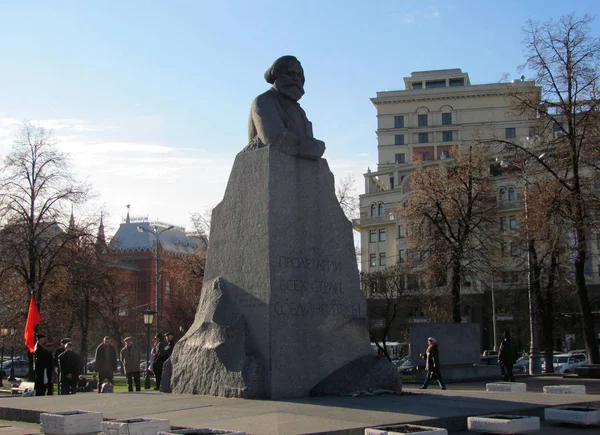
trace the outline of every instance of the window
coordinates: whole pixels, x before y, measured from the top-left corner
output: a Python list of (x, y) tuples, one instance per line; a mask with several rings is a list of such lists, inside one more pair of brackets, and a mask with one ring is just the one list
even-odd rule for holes
[(166, 281), (165, 290), (165, 299), (168, 299), (170, 297), (171, 293), (171, 285), (170, 281)]
[(507, 216), (506, 218), (505, 216), (500, 218), (500, 226), (502, 231), (506, 231), (508, 229), (507, 222)]
[(398, 164), (402, 164), (406, 163), (405, 158), (405, 154), (403, 153), (398, 153), (396, 154), (395, 155), (395, 163)]
[(379, 265), (382, 266), (386, 266), (386, 253), (380, 253), (379, 256)]
[(418, 126), (421, 127), (428, 126), (428, 115), (426, 114), (419, 114), (418, 117)]
[(528, 137), (532, 138), (539, 135), (538, 128), (536, 127), (529, 127), (529, 133)]
[(506, 189), (503, 187), (502, 186), (499, 190), (499, 199), (500, 201), (504, 201), (506, 197)]
[(464, 84), (464, 78), (458, 78), (456, 79), (450, 79), (449, 82), (449, 86), (463, 86)]
[(426, 84), (426, 88), (439, 88), (446, 87), (446, 83), (445, 80), (439, 80), (435, 81), (427, 81)]
[(443, 134), (443, 139), (442, 137), (443, 142), (451, 142), (453, 139), (453, 132), (451, 131), (444, 131)]
[(412, 89), (422, 89), (423, 87), (421, 82), (416, 82), (412, 84)]
[(389, 177), (390, 189), (394, 189), (394, 177), (392, 176)]
[(452, 113), (442, 113), (442, 125), (452, 125)]
[(402, 263), (406, 262), (406, 251), (402, 249), (398, 251), (400, 252), (399, 253), (398, 262)]
[(508, 200), (511, 201), (515, 201), (516, 199), (516, 192), (513, 186), (508, 189)]
[(500, 253), (502, 257), (506, 256), (506, 246), (504, 242), (500, 242)]
[(428, 133), (419, 133), (418, 136), (418, 142), (421, 143), (427, 143), (429, 142), (428, 139), (429, 136)]
[(512, 215), (513, 216), (509, 216), (510, 228), (512, 230), (516, 230), (517, 228), (517, 221), (516, 216)]
[(422, 161), (426, 161), (430, 160), (429, 157), (429, 152), (424, 152), (420, 153), (420, 156)]
[(600, 250), (600, 231), (598, 234), (597, 232), (596, 243), (596, 248)]
[(405, 232), (405, 227), (403, 226), (399, 226), (398, 229), (398, 238), (404, 238), (406, 237)]
[(450, 151), (446, 150), (445, 150), (441, 152), (440, 159), (442, 160), (446, 160), (444, 159), (450, 158)]
[(505, 138), (515, 138), (516, 136), (516, 129), (514, 128), (505, 128)]
[(512, 243), (510, 246), (511, 252), (511, 256), (516, 257), (518, 254), (518, 250), (516, 244)]
[(386, 240), (386, 229), (379, 229), (379, 241), (381, 242), (385, 242)]
[(376, 216), (376, 205), (374, 204), (372, 204), (370, 210), (370, 216)]
[(378, 214), (379, 216), (383, 216), (384, 214), (384, 207), (383, 203), (380, 203), (378, 207)]
[(395, 135), (395, 145), (403, 145), (405, 144), (404, 139), (404, 135), (402, 134), (400, 135)]
[(377, 266), (377, 258), (376, 254), (370, 254), (370, 267), (374, 267)]
[(404, 128), (404, 116), (400, 116), (394, 116), (394, 128)]
[(376, 235), (376, 230), (370, 230), (369, 233), (369, 242), (371, 243), (375, 243), (376, 241), (377, 233)]

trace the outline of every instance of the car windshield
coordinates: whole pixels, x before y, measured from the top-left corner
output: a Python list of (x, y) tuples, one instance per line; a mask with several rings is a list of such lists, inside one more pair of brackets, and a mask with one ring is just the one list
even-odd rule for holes
[(407, 360), (401, 365), (406, 367), (409, 366), (413, 366), (415, 365), (411, 362), (413, 361)]
[(569, 362), (568, 361), (568, 357), (555, 357), (554, 359), (554, 363), (561, 363), (561, 364)]

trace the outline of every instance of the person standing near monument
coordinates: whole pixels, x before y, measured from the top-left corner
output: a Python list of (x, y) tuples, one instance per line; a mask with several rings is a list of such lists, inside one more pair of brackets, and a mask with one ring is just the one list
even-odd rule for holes
[(154, 350), (155, 358), (152, 367), (153, 371), (155, 375), (155, 382), (156, 384), (154, 390), (159, 390), (162, 377), (163, 366), (168, 357), (167, 354), (168, 352), (170, 357), (170, 352), (166, 349), (167, 343), (163, 335), (157, 334), (155, 337), (155, 341)]
[(61, 343), (60, 347), (55, 350), (54, 355), (54, 365), (57, 371), (57, 380), (59, 387), (57, 390), (58, 395), (62, 394), (61, 391), (61, 387), (60, 389), (61, 382), (59, 362), (59, 358), (61, 354), (65, 351), (65, 347), (66, 343), (72, 342), (70, 338), (63, 338), (60, 343)]
[(53, 372), (53, 362), (52, 353), (48, 344), (46, 335), (38, 333), (34, 353), (35, 392), (35, 396), (53, 395), (53, 389), (52, 378)]
[(75, 394), (77, 384), (79, 369), (79, 356), (73, 352), (73, 344), (70, 342), (64, 344), (64, 350), (60, 355), (58, 361), (59, 361), (60, 385), (60, 394), (63, 395)]
[(268, 147), (272, 147), (287, 154), (302, 158), (317, 160), (324, 154), (325, 148), (324, 142), (314, 138), (311, 123), (307, 118), (306, 114), (297, 101), (303, 96), (305, 79), (303, 68), (295, 56), (281, 56), (265, 73), (264, 78), (268, 83), (273, 85), (269, 90), (255, 98), (252, 104), (248, 123), (249, 143), (244, 151)]
[(112, 384), (114, 377), (114, 373), (117, 368), (117, 352), (115, 348), (112, 344), (112, 340), (109, 336), (105, 336), (101, 344), (97, 348), (95, 354), (95, 367), (98, 374), (98, 393), (100, 393), (102, 384), (105, 379)]
[(427, 371), (424, 383), (419, 389), (427, 389), (428, 385), (433, 378), (437, 380), (441, 390), (446, 390), (446, 386), (443, 382), (440, 369), (439, 352), (437, 341), (432, 337), (428, 337), (428, 345), (426, 353), (419, 355), (426, 360), (426, 364), (425, 369)]
[(124, 341), (125, 345), (120, 352), (120, 356), (123, 369), (126, 375), (128, 387), (128, 391), (133, 391), (133, 382), (135, 382), (136, 391), (141, 391), (140, 373), (141, 351), (133, 342), (133, 337), (126, 337)]
[(504, 335), (504, 339), (499, 348), (498, 357), (498, 362), (502, 365), (503, 373), (503, 382), (516, 382), (513, 372), (513, 367), (517, 360), (517, 351), (516, 347), (512, 342), (510, 338), (510, 332), (505, 330)]

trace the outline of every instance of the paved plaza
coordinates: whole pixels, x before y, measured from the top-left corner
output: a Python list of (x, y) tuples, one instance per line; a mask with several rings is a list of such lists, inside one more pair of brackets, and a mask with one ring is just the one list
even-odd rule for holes
[[(522, 377), (518, 380), (528, 383), (527, 393), (486, 393), (485, 382), (450, 384), (445, 392), (435, 388), (420, 391), (417, 384), (405, 384), (405, 395), (394, 396), (313, 398), (279, 401), (246, 400), (215, 397), (162, 394), (152, 391), (107, 394), (85, 393), (71, 396), (35, 397), (0, 397), (0, 434), (21, 435), (39, 433), (39, 425), (31, 424), (39, 420), (39, 413), (45, 411), (91, 410), (104, 412), (104, 418), (113, 419), (144, 417), (169, 418), (173, 427), (207, 427), (245, 431), (252, 435), (280, 434), (290, 435), (303, 434), (360, 435), (367, 426), (409, 422), (445, 427), (452, 433), (466, 433), (466, 416), (493, 413), (523, 413), (541, 416), (545, 407), (569, 404), (589, 403), (600, 407), (600, 380), (586, 380), (548, 376), (535, 377)], [(540, 393), (544, 385), (576, 384), (586, 384), (588, 395), (552, 395)], [(542, 434), (595, 433), (598, 429), (581, 429), (543, 424)]]

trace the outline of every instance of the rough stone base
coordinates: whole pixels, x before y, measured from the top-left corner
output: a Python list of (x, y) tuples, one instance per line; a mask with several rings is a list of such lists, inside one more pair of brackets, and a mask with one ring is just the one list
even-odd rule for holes
[(161, 431), (169, 431), (171, 427), (170, 420), (164, 419), (133, 418), (133, 419), (109, 421), (102, 422), (102, 434), (109, 435), (155, 435)]
[(496, 383), (486, 383), (486, 391), (491, 392), (523, 392), (527, 391), (526, 385), (527, 384), (523, 383), (500, 382)]
[(310, 391), (310, 396), (343, 396), (350, 395), (355, 392), (370, 389), (381, 389), (390, 390), (398, 393), (402, 391), (402, 384), (401, 379), (395, 366), (386, 359), (380, 359), (373, 355), (366, 355), (347, 364), (323, 380)]
[(586, 385), (554, 385), (552, 386), (543, 386), (543, 393), (554, 394), (586, 394)]
[(419, 435), (448, 435), (448, 431), (444, 428), (440, 428), (417, 425), (405, 424), (401, 424), (399, 425), (389, 425), (384, 427), (368, 428), (365, 429), (365, 435), (400, 435), (404, 434)]
[(78, 435), (91, 433), (96, 434), (101, 431), (101, 424), (103, 420), (103, 414), (99, 412), (81, 411), (64, 411), (66, 412), (46, 413), (40, 414), (40, 431), (46, 434), (53, 435)]
[(467, 417), (468, 431), (478, 432), (502, 434), (514, 434), (535, 431), (540, 431), (540, 421), (539, 417), (518, 416), (497, 414), (498, 415), (492, 415), (473, 417)]
[(600, 425), (600, 409), (596, 408), (590, 408), (579, 406), (562, 406), (564, 407), (546, 408), (544, 418), (548, 421), (581, 425)]

